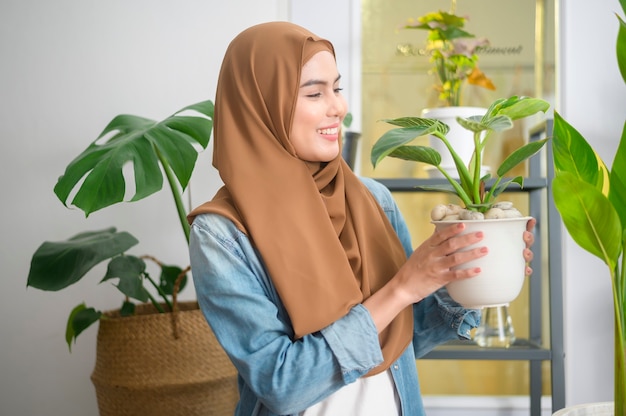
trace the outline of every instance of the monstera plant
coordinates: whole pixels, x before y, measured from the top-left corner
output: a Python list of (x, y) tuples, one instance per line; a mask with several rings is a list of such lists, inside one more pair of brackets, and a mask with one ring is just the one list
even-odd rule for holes
[[(68, 165), (54, 188), (55, 194), (66, 207), (72, 205), (82, 210), (87, 217), (92, 213), (123, 201), (127, 186), (123, 171), (124, 165), (131, 164), (133, 168), (135, 194), (129, 201), (140, 201), (162, 189), (164, 175), (175, 200), (177, 213), (185, 238), (189, 240), (189, 230), (182, 195), (190, 180), (199, 152), (207, 147), (212, 132), (214, 107), (212, 101), (204, 101), (186, 107), (161, 121), (156, 121), (138, 116), (122, 114), (115, 117), (92, 143)], [(169, 295), (185, 286), (187, 267), (166, 265), (151, 257), (127, 254), (128, 250), (139, 243), (130, 233), (111, 227), (103, 230), (81, 232), (64, 241), (45, 242), (37, 249), (32, 258), (27, 285), (46, 291), (59, 291), (79, 281), (101, 262), (110, 260), (101, 282), (114, 281), (124, 297), (120, 311), (122, 315), (133, 315), (136, 302), (150, 302), (161, 312), (168, 312), (172, 308)], [(102, 317), (102, 312), (81, 303), (72, 309), (67, 323), (66, 338), (69, 348), (79, 334)], [(158, 266), (161, 275), (156, 279), (149, 275), (146, 260), (153, 260)]]

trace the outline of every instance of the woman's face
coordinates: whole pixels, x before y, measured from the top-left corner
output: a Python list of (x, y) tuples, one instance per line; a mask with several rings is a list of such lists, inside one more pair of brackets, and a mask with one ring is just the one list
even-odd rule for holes
[(339, 153), (339, 136), (342, 121), (347, 111), (347, 105), (339, 86), (340, 78), (333, 55), (327, 51), (322, 51), (315, 54), (302, 68), (301, 79), (291, 131), (290, 139), (297, 155), (300, 159), (313, 162), (327, 162), (337, 157)]

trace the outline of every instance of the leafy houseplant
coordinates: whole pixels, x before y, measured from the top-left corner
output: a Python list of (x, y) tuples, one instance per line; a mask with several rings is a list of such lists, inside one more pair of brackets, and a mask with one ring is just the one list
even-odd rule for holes
[(453, 1), (450, 13), (440, 11), (428, 13), (416, 19), (410, 19), (404, 28), (408, 29), (427, 30), (426, 50), (433, 65), (433, 71), (437, 76), (440, 83), (436, 87), (439, 92), (439, 99), (448, 106), (461, 106), (463, 87), (465, 83), (495, 90), (493, 82), (479, 69), (477, 52), (479, 48), (487, 46), (490, 42), (485, 38), (477, 38), (463, 29), (467, 18), (455, 15), (456, 1)]
[[(614, 379), (614, 415), (626, 415), (626, 262), (625, 258), (626, 236), (626, 137), (626, 122), (623, 128), (619, 144), (610, 170), (581, 134), (555, 111), (554, 129), (552, 145), (555, 170), (555, 177), (553, 181), (553, 195), (555, 204), (570, 235), (579, 246), (599, 258), (608, 266), (612, 285), (615, 336)], [(617, 59), (622, 77), (626, 83), (626, 23), (618, 16), (620, 24), (617, 40)], [(626, 2), (621, 0), (622, 9), (626, 12)]]
[[(528, 143), (511, 153), (497, 169), (493, 184), (487, 192), (485, 184), (492, 178), (490, 173), (481, 176), (482, 152), (494, 133), (513, 128), (513, 121), (533, 115), (541, 111), (545, 113), (550, 106), (547, 102), (537, 98), (513, 96), (509, 98), (495, 100), (483, 116), (471, 116), (467, 118), (457, 118), (457, 122), (463, 127), (473, 133), (474, 150), (470, 163), (466, 166), (446, 137), (449, 127), (439, 120), (414, 117), (406, 117), (383, 120), (389, 124), (397, 126), (383, 134), (374, 145), (371, 152), (371, 162), (375, 168), (384, 157), (391, 157), (433, 165), (447, 180), (449, 185), (430, 185), (422, 188), (456, 194), (461, 200), (466, 210), (484, 213), (495, 203), (496, 197), (514, 182), (523, 187), (523, 177), (508, 179), (504, 176), (516, 166), (538, 152), (548, 139)], [(436, 137), (444, 143), (454, 161), (459, 180), (454, 179), (440, 164), (442, 155), (431, 147), (407, 145), (416, 138), (428, 134)]]
[[(449, 226), (454, 221), (466, 222), (466, 232), (483, 230), (486, 238), (480, 243), (489, 247), (489, 256), (476, 261), (473, 265), (481, 267), (481, 274), (473, 279), (448, 283), (446, 287), (453, 299), (468, 308), (481, 308), (506, 304), (515, 299), (521, 291), (525, 277), (524, 268), (522, 233), (529, 218), (523, 216), (509, 203), (496, 203), (495, 198), (513, 182), (523, 186), (523, 177), (508, 179), (504, 177), (510, 170), (539, 151), (547, 140), (531, 142), (512, 152), (497, 170), (493, 181), (490, 173), (482, 174), (480, 169), (483, 149), (493, 133), (512, 128), (514, 121), (548, 109), (550, 104), (540, 99), (513, 96), (507, 99), (496, 100), (483, 116), (457, 117), (457, 123), (473, 133), (474, 150), (467, 167), (446, 136), (449, 126), (438, 120), (413, 117), (405, 117), (385, 121), (397, 127), (386, 132), (372, 147), (371, 158), (374, 167), (387, 156), (432, 165), (447, 179), (447, 184), (422, 186), (423, 189), (452, 193), (461, 199), (463, 207), (452, 204), (435, 206), (430, 214), (436, 228)], [(442, 141), (452, 156), (459, 179), (454, 178), (441, 165), (441, 154), (432, 147), (408, 145), (415, 138), (428, 134)], [(508, 238), (519, 233), (521, 238)]]
[[(125, 164), (132, 163), (134, 170), (135, 194), (130, 201), (138, 201), (162, 189), (164, 173), (171, 190), (176, 206), (178, 217), (187, 242), (189, 238), (189, 229), (181, 194), (187, 186), (197, 159), (198, 151), (207, 147), (212, 132), (213, 102), (205, 101), (188, 106), (160, 122), (132, 115), (117, 115), (105, 128), (98, 138), (70, 163), (54, 188), (55, 193), (64, 205), (68, 206), (70, 196), (75, 191), (71, 203), (82, 210), (87, 215), (124, 200), (126, 183), (121, 170)], [(139, 241), (128, 232), (121, 232), (112, 227), (104, 230), (83, 232), (64, 241), (43, 243), (32, 256), (27, 285), (47, 291), (58, 291), (77, 282), (102, 261), (110, 260), (102, 282), (118, 278), (117, 288), (126, 296), (120, 311), (123, 316), (134, 314), (135, 305), (129, 299), (141, 302), (150, 302), (161, 312), (166, 312), (152, 292), (157, 292), (170, 312), (173, 304), (167, 297), (184, 286), (188, 269), (176, 266), (164, 265), (151, 257), (124, 254)], [(72, 310), (67, 323), (66, 340), (71, 350), (71, 342), (90, 325), (105, 317), (102, 312), (81, 303)], [(147, 271), (146, 259), (154, 260), (160, 268), (159, 282), (153, 279)]]

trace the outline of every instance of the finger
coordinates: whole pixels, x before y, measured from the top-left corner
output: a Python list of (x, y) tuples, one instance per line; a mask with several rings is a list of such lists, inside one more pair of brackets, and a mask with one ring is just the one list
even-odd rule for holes
[(526, 277), (530, 277), (532, 275), (533, 271), (531, 267), (527, 265), (525, 269), (525, 275)]
[(445, 242), (456, 235), (462, 232), (465, 228), (465, 223), (458, 223), (442, 227), (436, 230), (430, 238), (432, 240), (430, 244), (432, 246), (438, 246)]
[(458, 251), (466, 248), (471, 245), (479, 243), (483, 238), (484, 235), (482, 231), (475, 232), (469, 233), (454, 236), (450, 238), (440, 245), (444, 251), (444, 255), (448, 256)]
[(530, 262), (533, 260), (534, 256), (534, 254), (532, 250), (528, 249), (524, 249), (523, 254), (524, 258), (526, 262)]
[(446, 267), (449, 267), (451, 269), (462, 265), (470, 261), (483, 257), (488, 254), (488, 247), (480, 247), (474, 249), (462, 251), (456, 251), (452, 253), (445, 257)]
[(527, 223), (527, 230), (528, 232), (532, 232), (536, 224), (536, 220), (535, 218), (531, 218)]
[(530, 248), (534, 243), (534, 235), (533, 233), (528, 231), (524, 231), (523, 234), (523, 239), (526, 245), (526, 248)]

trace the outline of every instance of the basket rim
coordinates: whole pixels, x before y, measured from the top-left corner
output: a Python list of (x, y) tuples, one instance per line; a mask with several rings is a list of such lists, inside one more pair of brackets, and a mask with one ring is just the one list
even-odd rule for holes
[[(140, 319), (143, 317), (154, 315), (168, 315), (172, 313), (165, 303), (159, 303), (165, 311), (164, 313), (160, 313), (152, 303), (142, 303), (136, 305), (135, 313), (133, 315), (125, 316), (121, 316), (120, 313), (121, 308), (112, 309), (103, 311), (101, 319), (110, 320), (125, 320)], [(200, 309), (198, 302), (195, 300), (176, 303), (178, 308), (177, 313), (193, 312)]]

